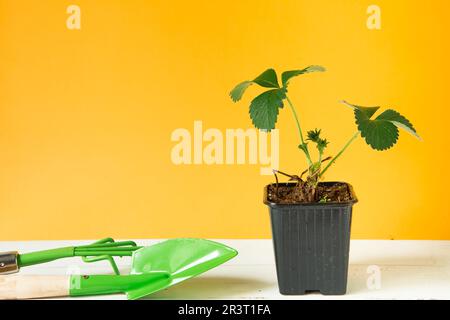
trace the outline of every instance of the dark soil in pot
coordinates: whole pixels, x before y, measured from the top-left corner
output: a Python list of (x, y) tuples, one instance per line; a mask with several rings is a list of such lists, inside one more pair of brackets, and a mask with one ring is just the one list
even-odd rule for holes
[[(339, 182), (335, 182), (331, 183), (318, 183), (316, 194), (317, 199), (322, 199), (321, 203), (330, 202), (348, 202), (352, 200), (352, 191), (348, 184)], [(302, 197), (298, 188), (294, 188), (295, 184), (272, 184), (267, 187), (267, 201), (272, 203), (281, 204), (306, 204), (301, 201)]]
[(317, 190), (320, 199), (326, 199), (326, 202), (300, 203), (295, 201), (295, 184), (289, 183), (268, 185), (265, 190), (264, 202), (269, 206), (270, 213), (279, 287), (281, 293), (289, 295), (299, 295), (311, 292), (318, 292), (328, 295), (341, 295), (346, 293), (352, 210), (353, 204), (357, 202), (352, 187), (348, 184), (340, 182), (319, 183)]

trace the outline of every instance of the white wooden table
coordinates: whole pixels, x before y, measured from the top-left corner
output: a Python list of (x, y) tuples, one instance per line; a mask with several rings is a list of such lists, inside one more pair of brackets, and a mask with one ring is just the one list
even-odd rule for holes
[[(355, 240), (351, 241), (350, 263), (347, 296), (323, 296), (319, 294), (312, 294), (304, 296), (283, 296), (278, 293), (272, 243), (271, 240), (216, 240), (237, 249), (240, 253), (237, 257), (223, 265), (200, 276), (148, 297), (150, 299), (450, 299), (450, 241), (399, 241)], [(109, 264), (104, 261), (88, 264), (83, 263), (80, 258), (70, 258), (36, 266), (22, 268), (22, 274), (67, 274), (71, 273), (94, 274), (103, 274), (112, 272)], [(0, 242), (0, 251), (17, 250), (22, 253), (65, 246), (88, 244), (93, 241), (31, 241), (27, 242)], [(130, 258), (116, 259), (120, 269), (126, 273), (130, 262)], [(88, 297), (92, 299), (126, 299), (123, 295)], [(163, 240), (135, 240), (140, 245), (150, 245)]]

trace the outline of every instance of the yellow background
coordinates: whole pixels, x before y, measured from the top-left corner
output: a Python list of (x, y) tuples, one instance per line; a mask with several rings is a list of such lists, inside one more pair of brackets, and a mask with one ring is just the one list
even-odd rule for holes
[[(172, 131), (178, 128), (193, 130), (193, 120), (202, 120), (204, 128), (249, 128), (248, 102), (259, 90), (252, 87), (242, 103), (233, 105), (227, 94), (236, 83), (254, 77), (270, 66), (280, 70), (301, 68), (311, 64), (327, 66), (328, 73), (302, 76), (291, 83), (290, 95), (298, 106), (305, 130), (320, 126), (331, 142), (329, 152), (334, 155), (356, 129), (351, 111), (336, 102), (341, 99), (364, 105), (379, 105), (395, 108), (411, 120), (423, 138), (421, 143), (402, 131), (397, 147), (387, 152), (374, 152), (360, 138), (328, 174), (327, 180), (344, 180), (353, 184), (360, 202), (355, 206), (352, 238), (403, 239), (450, 239), (448, 147), (450, 49), (448, 44), (450, 3), (446, 1), (376, 0), (318, 0), (314, 1), (284, 0), (175, 1), (171, 0), (108, 0), (38, 1), (0, 0), (0, 239), (68, 239), (110, 236), (118, 238), (158, 238), (184, 236), (216, 238), (270, 238), (268, 211), (262, 203), (262, 188), (273, 178), (259, 175), (259, 165), (175, 166), (170, 159)], [(283, 109), (278, 122), (281, 138), (281, 168), (292, 173), (305, 168), (304, 158), (296, 148), (298, 139), (291, 113)], [(366, 8), (375, 3), (382, 9), (382, 31), (368, 30)], [(82, 12), (82, 30), (68, 30), (66, 8), (71, 4), (80, 5)]]

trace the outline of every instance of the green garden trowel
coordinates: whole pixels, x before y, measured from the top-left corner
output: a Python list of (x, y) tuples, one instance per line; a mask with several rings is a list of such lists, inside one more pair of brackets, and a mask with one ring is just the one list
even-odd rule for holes
[(69, 296), (75, 297), (80, 296), (98, 295), (120, 293), (125, 293), (128, 299), (138, 299), (164, 289), (207, 271), (231, 259), (237, 255), (237, 251), (220, 243), (202, 239), (175, 239), (165, 241), (149, 247), (143, 247), (133, 252), (131, 270), (129, 275), (66, 275), (62, 276), (30, 275), (18, 275), (0, 276), (0, 299), (24, 299)]

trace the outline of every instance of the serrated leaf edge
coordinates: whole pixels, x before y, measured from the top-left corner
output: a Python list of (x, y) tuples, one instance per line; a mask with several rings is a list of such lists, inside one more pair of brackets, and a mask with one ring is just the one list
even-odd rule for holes
[(366, 121), (385, 121), (393, 124), (394, 128), (396, 129), (395, 134), (395, 139), (392, 143), (392, 144), (387, 146), (383, 148), (380, 148), (374, 145), (369, 141), (368, 140), (368, 136), (366, 132), (362, 131), (360, 122), (356, 116), (356, 113), (359, 112), (366, 116), (361, 110), (357, 108), (352, 108), (354, 109), (355, 119), (355, 123), (360, 133), (362, 138), (364, 138), (365, 142), (373, 149), (379, 151), (384, 151), (392, 148), (398, 142), (399, 136), (399, 132), (397, 127), (391, 121), (383, 119), (379, 120), (370, 120), (368, 117)]

